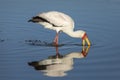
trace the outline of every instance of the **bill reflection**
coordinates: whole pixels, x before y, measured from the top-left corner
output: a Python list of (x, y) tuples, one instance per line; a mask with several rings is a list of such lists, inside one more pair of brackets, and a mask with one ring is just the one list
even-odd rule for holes
[(58, 51), (58, 47), (56, 47), (56, 55), (50, 56), (46, 59), (43, 60), (30, 62), (28, 63), (29, 65), (34, 67), (36, 69), (34, 70), (38, 70), (42, 72), (43, 72), (44, 75), (52, 77), (62, 77), (67, 75), (67, 71), (69, 71), (73, 69), (73, 65), (74, 63), (73, 59), (76, 58), (85, 58), (87, 56), (90, 46), (83, 46), (82, 50), (80, 51), (82, 52), (72, 52), (68, 54), (64, 55), (60, 55)]

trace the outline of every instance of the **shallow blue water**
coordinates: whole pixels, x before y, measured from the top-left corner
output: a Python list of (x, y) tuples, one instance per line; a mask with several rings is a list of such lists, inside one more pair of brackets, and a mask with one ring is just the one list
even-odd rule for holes
[[(120, 46), (119, 42), (120, 40), (119, 36), (120, 32), (120, 1), (118, 0), (84, 0), (86, 1), (80, 0), (69, 1), (67, 0), (60, 0), (58, 1), (54, 0), (48, 1), (50, 0), (36, 0), (32, 1), (28, 0), (19, 0), (21, 1), (13, 0), (3, 0), (5, 1), (0, 1), (0, 65), (1, 63), (0, 70), (0, 80), (34, 80), (32, 79), (37, 80), (41, 79), (42, 80), (72, 80), (76, 80), (80, 79), (85, 80), (105, 80), (119, 80), (120, 78), (120, 53)], [(87, 55), (85, 58), (83, 57), (72, 59), (72, 62), (71, 69), (65, 71), (66, 75), (64, 76), (59, 77), (55, 77), (45, 76), (45, 72), (43, 70), (43, 72), (39, 70), (35, 70), (33, 66), (29, 65), (28, 63), (36, 61), (37, 62), (48, 60), (48, 57), (56, 54), (56, 50), (55, 47), (51, 46), (51, 44), (53, 40), (55, 35), (55, 31), (45, 29), (41, 26), (37, 24), (30, 23), (26, 22), (33, 16), (41, 12), (48, 11), (52, 11), (50, 10), (55, 10), (63, 12), (71, 16), (74, 20), (76, 24), (75, 25), (75, 30), (82, 29), (86, 31), (92, 43), (92, 46), (91, 46)], [(67, 35), (61, 32), (60, 37), (60, 46), (58, 47), (60, 55), (63, 55), (64, 58), (66, 58), (65, 56), (76, 52), (77, 53), (81, 54), (82, 51), (81, 40), (72, 38)], [(55, 75), (58, 73), (54, 74)]]

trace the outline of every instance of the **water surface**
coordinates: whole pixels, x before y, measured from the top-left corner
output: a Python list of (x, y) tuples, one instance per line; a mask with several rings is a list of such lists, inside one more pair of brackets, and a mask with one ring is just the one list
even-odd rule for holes
[[(79, 79), (84, 80), (119, 80), (120, 78), (120, 53), (120, 46), (119, 42), (120, 40), (119, 36), (120, 32), (120, 1), (118, 0), (84, 0), (86, 1), (80, 0), (68, 1), (62, 0), (58, 1), (54, 0), (48, 1), (50, 0), (36, 0), (32, 1), (28, 0), (19, 0), (21, 1), (13, 0), (3, 0), (5, 1), (0, 1), (0, 65), (1, 63), (0, 70), (0, 80), (40, 80), (38, 79), (45, 80), (74, 80), (72, 79), (77, 80)], [(30, 62), (36, 62), (43, 61), (49, 59), (57, 59), (55, 58), (56, 52), (56, 47), (52, 46), (51, 45), (55, 35), (55, 31), (45, 29), (41, 26), (37, 24), (30, 23), (26, 22), (33, 16), (41, 12), (48, 11), (52, 11), (50, 10), (55, 10), (63, 12), (71, 16), (74, 20), (76, 24), (75, 25), (75, 30), (81, 29), (86, 31), (92, 43), (92, 45), (89, 50), (86, 56), (72, 59), (71, 63), (72, 63), (69, 67), (69, 69), (65, 71), (65, 75), (61, 76), (59, 76), (60, 74), (56, 77), (45, 75), (45, 72), (40, 70), (36, 70), (34, 67), (30, 65)], [(63, 61), (63, 57), (66, 58), (66, 55), (71, 55), (71, 53), (76, 53), (82, 55), (83, 48), (81, 45), (81, 40), (72, 38), (67, 35), (61, 32), (60, 37), (60, 42), (59, 40), (60, 45), (58, 48), (60, 56)], [(53, 60), (51, 61), (55, 62), (57, 61)], [(60, 60), (60, 62), (64, 62), (62, 61)], [(54, 74), (55, 75), (58, 73)]]

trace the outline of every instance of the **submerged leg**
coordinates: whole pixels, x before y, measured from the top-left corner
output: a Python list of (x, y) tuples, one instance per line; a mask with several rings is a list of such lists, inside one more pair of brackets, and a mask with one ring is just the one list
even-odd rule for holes
[(56, 47), (56, 55), (57, 59), (59, 57), (59, 53), (57, 45)]
[(59, 52), (58, 46), (55, 46), (56, 50), (56, 58), (63, 58), (63, 57)]

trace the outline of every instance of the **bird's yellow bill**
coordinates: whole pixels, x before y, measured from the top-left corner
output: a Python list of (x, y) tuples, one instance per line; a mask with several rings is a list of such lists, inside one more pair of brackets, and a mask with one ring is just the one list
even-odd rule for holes
[(85, 37), (82, 41), (82, 45), (85, 46), (87, 44), (89, 47), (91, 45), (90, 40), (89, 41), (88, 37)]

